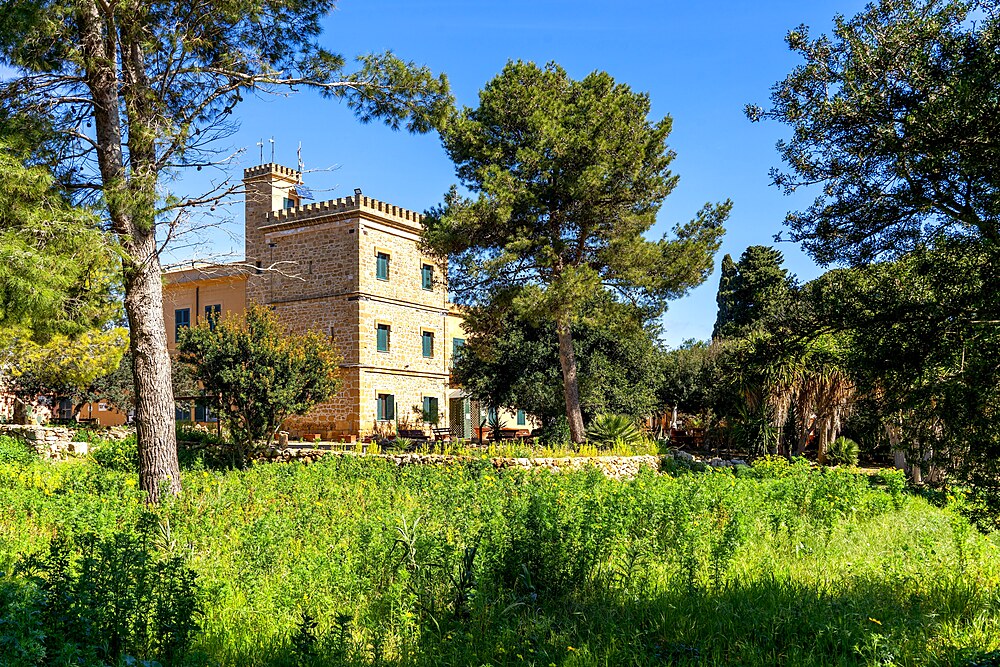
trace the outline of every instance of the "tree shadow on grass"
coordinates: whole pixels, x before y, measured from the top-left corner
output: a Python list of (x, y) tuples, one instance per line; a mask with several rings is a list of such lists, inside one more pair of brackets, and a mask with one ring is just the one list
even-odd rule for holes
[[(542, 667), (570, 665), (953, 665), (961, 667), (1000, 665), (993, 651), (1000, 649), (998, 609), (970, 583), (957, 579), (926, 586), (868, 579), (814, 586), (773, 579), (744, 584), (732, 584), (717, 590), (671, 590), (632, 599), (606, 589), (582, 596), (554, 599), (476, 600), (468, 619), (425, 618), (420, 633), (404, 649), (407, 655), (387, 657), (378, 643), (392, 635), (391, 628), (365, 627), (361, 633), (367, 640), (340, 642), (333, 636), (318, 635), (313, 654), (305, 654), (290, 641), (239, 658), (235, 662), (280, 667), (299, 665), (434, 665), (533, 665)], [(984, 614), (992, 625), (975, 631)], [(993, 645), (981, 645), (993, 627)]]
[[(421, 631), (401, 648), (392, 627), (376, 624), (352, 628), (348, 622), (325, 629), (301, 623), (282, 636), (245, 634), (240, 638), (202, 632), (195, 640), (196, 650), (182, 664), (234, 664), (267, 667), (411, 665), (532, 665), (544, 667), (570, 665), (951, 665), (973, 667), (1000, 665), (1000, 624), (996, 602), (972, 583), (958, 577), (922, 585), (867, 578), (813, 585), (772, 578), (750, 583), (733, 583), (715, 590), (672, 589), (644, 595), (596, 588), (588, 594), (550, 598), (542, 596), (492, 600), (484, 593), (475, 598), (467, 618), (462, 620), (449, 615), (423, 619)], [(2, 576), (0, 586), (0, 665), (45, 665), (38, 651), (45, 628), (39, 626), (38, 603), (25, 581)]]

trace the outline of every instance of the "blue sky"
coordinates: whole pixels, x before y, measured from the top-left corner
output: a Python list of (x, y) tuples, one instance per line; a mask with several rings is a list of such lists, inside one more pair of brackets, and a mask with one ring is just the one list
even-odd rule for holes
[[(681, 182), (664, 204), (652, 233), (658, 237), (680, 221), (689, 220), (704, 202), (732, 198), (734, 207), (717, 265), (725, 252), (737, 256), (750, 244), (771, 244), (787, 210), (806, 204), (808, 197), (786, 197), (769, 184), (768, 169), (779, 164), (774, 144), (787, 130), (775, 124), (751, 124), (742, 114), (745, 103), (767, 103), (770, 87), (798, 63), (782, 41), (787, 30), (805, 22), (816, 33), (829, 31), (835, 13), (854, 14), (862, 9), (863, 1), (719, 1), (697, 2), (620, 0), (616, 2), (430, 0), (420, 3), (384, 0), (344, 0), (325, 22), (324, 45), (349, 57), (386, 49), (448, 75), (459, 104), (475, 106), (479, 89), (511, 59), (558, 63), (577, 79), (598, 68), (651, 97), (653, 119), (671, 114), (675, 125), (668, 144), (679, 154), (672, 167)], [(248, 99), (237, 110), (241, 129), (228, 141), (234, 149), (246, 149), (230, 172), (237, 178), (242, 168), (259, 162), (258, 140), (275, 137), (275, 161), (294, 167), (300, 141), (307, 169), (335, 168), (306, 175), (306, 182), (321, 200), (342, 196), (359, 187), (370, 196), (421, 211), (438, 203), (456, 177), (436, 135), (410, 135), (373, 124), (360, 125), (345, 106), (307, 93)], [(704, 285), (672, 304), (664, 319), (664, 338), (672, 346), (688, 338), (709, 338), (715, 317), (716, 270)], [(242, 207), (233, 207), (229, 223), (205, 233), (203, 246), (178, 245), (175, 258), (207, 251), (242, 253)], [(821, 272), (794, 244), (782, 243), (788, 268), (804, 280)], [(178, 194), (198, 194), (200, 174), (173, 184)]]

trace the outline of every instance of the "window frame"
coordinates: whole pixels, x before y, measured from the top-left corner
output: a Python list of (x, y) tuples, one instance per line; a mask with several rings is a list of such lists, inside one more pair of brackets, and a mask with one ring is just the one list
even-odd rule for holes
[[(376, 351), (380, 353), (387, 354), (391, 353), (391, 324), (382, 322), (376, 322)], [(383, 350), (380, 334), (384, 329), (385, 333), (385, 345)]]
[[(383, 422), (390, 422), (395, 420), (395, 403), (394, 394), (376, 392), (376, 421)], [(388, 407), (388, 416), (386, 413)]]
[(426, 291), (433, 291), (434, 287), (434, 265), (427, 262), (421, 262), (421, 288)]
[[(384, 251), (376, 251), (376, 279), (389, 283), (391, 270), (391, 254)], [(384, 257), (384, 276), (382, 275), (383, 259)]]
[[(438, 424), (440, 421), (440, 402), (438, 396), (423, 396), (422, 401), (422, 414), (421, 416), (424, 423)], [(433, 419), (428, 418), (433, 416)], [(433, 410), (430, 409), (432, 406)]]
[[(179, 336), (181, 328), (190, 328), (191, 324), (191, 307), (179, 308), (175, 309), (175, 334), (174, 339), (175, 343), (179, 340)], [(183, 322), (181, 316), (182, 312), (184, 315)]]
[(421, 343), (422, 357), (426, 359), (434, 359), (434, 332), (431, 330), (422, 329), (421, 332)]

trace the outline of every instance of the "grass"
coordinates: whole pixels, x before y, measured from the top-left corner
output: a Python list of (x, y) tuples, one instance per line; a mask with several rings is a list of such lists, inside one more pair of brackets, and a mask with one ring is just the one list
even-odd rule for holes
[(870, 477), (842, 469), (818, 471), (780, 461), (765, 461), (736, 475), (731, 470), (661, 476), (649, 471), (630, 483), (609, 480), (594, 471), (560, 474), (509, 471), (499, 474), (481, 460), (448, 467), (396, 467), (375, 458), (331, 457), (313, 465), (268, 464), (241, 471), (190, 470), (184, 474), (185, 495), (150, 514), (143, 507), (134, 475), (85, 461), (51, 465), (27, 461), (0, 462), (0, 587), (19, 591), (0, 598), (0, 663), (14, 641), (31, 643), (33, 585), (18, 574), (17, 563), (27, 554), (44, 552), (55, 536), (79, 540), (89, 534), (108, 535), (145, 521), (157, 525), (156, 549), (185, 559), (198, 576), (203, 606), (186, 664), (199, 665), (630, 665), (992, 665), (990, 651), (1000, 651), (1000, 543), (976, 532), (955, 512), (902, 492), (896, 475)]

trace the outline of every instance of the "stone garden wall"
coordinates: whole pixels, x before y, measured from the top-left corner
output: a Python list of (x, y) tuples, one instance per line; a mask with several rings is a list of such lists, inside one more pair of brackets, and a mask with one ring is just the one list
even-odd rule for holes
[[(643, 466), (659, 471), (665, 461), (674, 459), (696, 468), (725, 467), (747, 465), (741, 460), (724, 460), (720, 458), (702, 459), (681, 450), (667, 455), (617, 456), (538, 458), (508, 458), (496, 457), (489, 459), (495, 469), (547, 470), (557, 472), (577, 470), (592, 466), (599, 470), (611, 479), (631, 479), (637, 476)], [(312, 462), (326, 456), (375, 456), (391, 461), (400, 467), (415, 465), (449, 465), (479, 460), (475, 457), (434, 454), (404, 453), (360, 453), (356, 451), (333, 451), (304, 448), (271, 449), (265, 456), (265, 460), (289, 462), (293, 461)]]
[[(70, 428), (29, 425), (0, 424), (0, 436), (7, 436), (15, 438), (25, 443), (28, 448), (34, 449), (42, 460), (57, 460), (64, 459), (70, 456), (86, 456), (89, 452), (89, 443), (75, 440), (75, 430)], [(128, 436), (131, 431), (125, 428), (112, 428), (98, 432), (103, 439), (122, 439)]]

